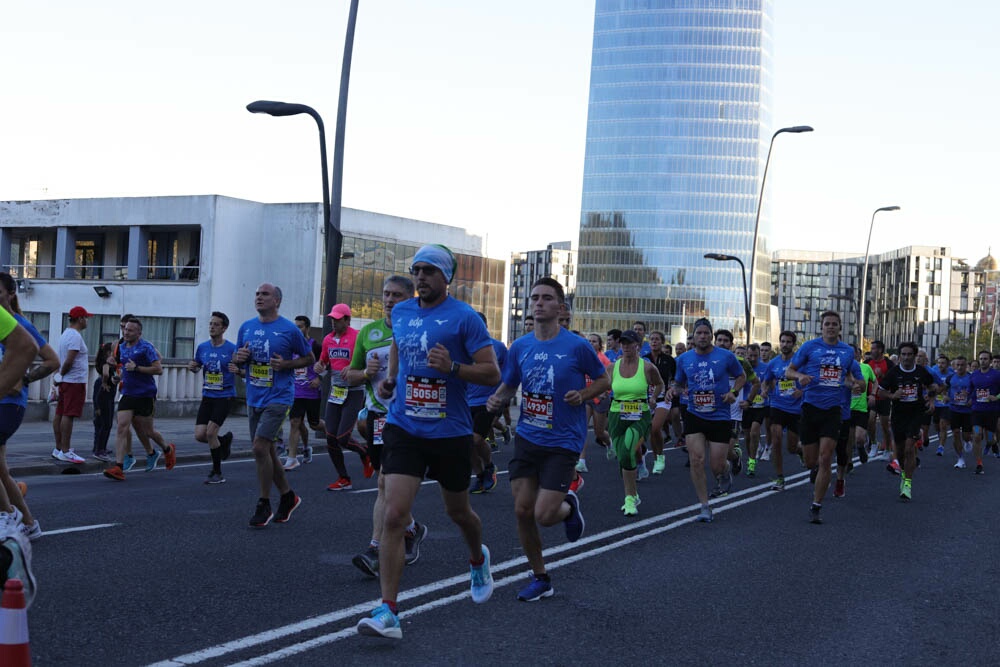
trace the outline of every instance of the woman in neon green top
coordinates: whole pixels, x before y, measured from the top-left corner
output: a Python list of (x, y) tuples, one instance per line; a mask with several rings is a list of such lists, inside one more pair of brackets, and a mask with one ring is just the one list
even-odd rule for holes
[(637, 464), (640, 448), (644, 439), (648, 437), (651, 421), (651, 410), (655, 408), (655, 399), (663, 390), (663, 381), (655, 365), (639, 357), (639, 337), (628, 329), (621, 334), (622, 356), (615, 363), (612, 370), (612, 384), (613, 398), (609, 414), (609, 431), (624, 483), (625, 501), (622, 510), (626, 516), (638, 515), (637, 507), (640, 501), (637, 491)]

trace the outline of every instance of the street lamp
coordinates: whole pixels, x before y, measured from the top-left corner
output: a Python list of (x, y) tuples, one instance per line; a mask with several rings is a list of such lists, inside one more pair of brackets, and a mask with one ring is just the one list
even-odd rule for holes
[(804, 125), (781, 128), (772, 135), (770, 142), (758, 196), (755, 220), (754, 232), (750, 262), (750, 267), (751, 285), (750, 296), (751, 312), (756, 300), (755, 295), (756, 291), (755, 286), (756, 251), (758, 243), (759, 226), (764, 188), (771, 154), (775, 138), (779, 135), (785, 133), (802, 133), (815, 131), (813, 127)]
[(706, 253), (703, 258), (719, 261), (734, 261), (740, 264), (742, 272), (745, 309), (747, 346), (751, 343), (751, 333), (750, 329), (751, 315), (750, 305), (747, 286), (747, 275), (746, 268), (742, 260), (737, 256), (718, 253)]
[(859, 347), (863, 347), (864, 335), (864, 327), (866, 315), (866, 288), (869, 260), (870, 243), (876, 214), (880, 212), (898, 211), (901, 207), (893, 205), (877, 208), (872, 215), (868, 239), (864, 261), (864, 265), (860, 288), (860, 303), (858, 313), (858, 335)]

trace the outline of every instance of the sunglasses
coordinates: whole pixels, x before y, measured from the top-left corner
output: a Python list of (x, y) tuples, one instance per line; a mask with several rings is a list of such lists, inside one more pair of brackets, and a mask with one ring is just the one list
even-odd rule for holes
[(410, 266), (410, 275), (415, 277), (421, 273), (426, 276), (430, 276), (435, 274), (440, 271), (437, 267), (430, 265), (423, 265), (419, 266)]

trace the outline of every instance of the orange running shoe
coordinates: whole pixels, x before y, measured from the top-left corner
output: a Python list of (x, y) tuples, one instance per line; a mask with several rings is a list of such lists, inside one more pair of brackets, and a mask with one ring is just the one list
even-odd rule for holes
[(119, 481), (125, 481), (125, 474), (122, 469), (119, 465), (116, 465), (103, 471), (104, 476)]
[(176, 447), (173, 443), (169, 443), (169, 450), (165, 452), (165, 466), (167, 470), (171, 470), (175, 467), (176, 461)]

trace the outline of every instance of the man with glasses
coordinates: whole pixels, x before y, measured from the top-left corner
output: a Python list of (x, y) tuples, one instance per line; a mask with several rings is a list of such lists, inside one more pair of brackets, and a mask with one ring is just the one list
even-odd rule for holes
[(470, 506), (469, 493), (473, 423), (466, 397), (466, 383), (497, 385), (501, 379), (491, 338), (484, 324), (472, 308), (448, 295), (448, 285), (453, 279), (457, 264), (450, 250), (440, 245), (426, 245), (416, 252), (411, 267), (418, 296), (393, 306), (392, 320), (393, 341), (390, 348), (387, 377), (379, 385), (379, 396), (391, 400), (383, 433), (382, 471), (385, 492), (382, 537), (378, 553), (382, 603), (356, 624), (357, 631), (364, 635), (398, 639), (403, 636), (396, 606), (404, 562), (404, 536), (416, 495), (425, 476), (438, 482), (449, 517), (460, 528), (469, 552), (472, 600), (480, 604), (489, 599), (493, 590), (489, 551), (482, 541), (482, 523)]

